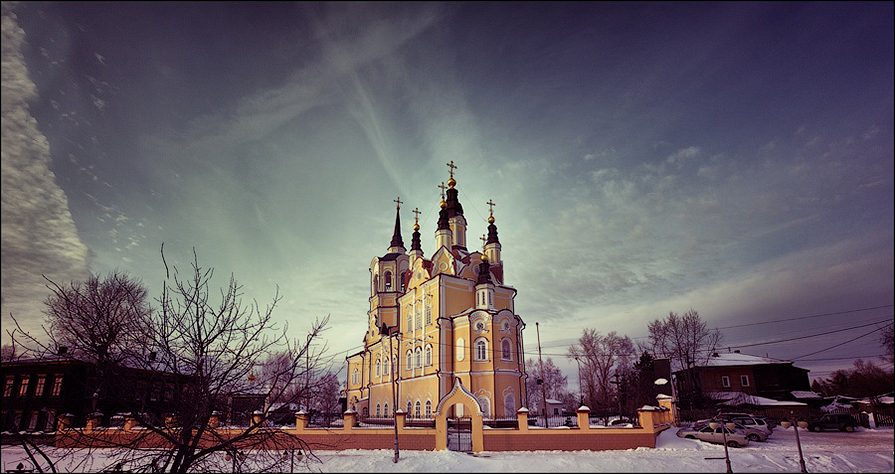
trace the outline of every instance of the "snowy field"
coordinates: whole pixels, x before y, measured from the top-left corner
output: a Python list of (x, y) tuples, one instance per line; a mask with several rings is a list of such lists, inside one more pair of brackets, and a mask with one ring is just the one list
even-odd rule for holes
[[(593, 451), (487, 452), (476, 455), (448, 452), (401, 451), (399, 463), (393, 464), (393, 450), (352, 450), (336, 452), (318, 451), (319, 462), (295, 464), (295, 472), (726, 472), (723, 446), (675, 437), (676, 427), (660, 434), (656, 449), (641, 448), (621, 451)], [(800, 431), (803, 452), (808, 473), (854, 472), (893, 472), (893, 450), (895, 435), (892, 429), (860, 429), (854, 433), (823, 432), (815, 433)], [(748, 447), (729, 449), (733, 472), (799, 472), (799, 455), (793, 430), (777, 427), (772, 437), (765, 443), (751, 443)], [(31, 464), (22, 448), (2, 447), (2, 465), (4, 473), (22, 461), (29, 468)], [(76, 471), (99, 471), (111, 464), (99, 451), (90, 462), (82, 464)], [(71, 471), (66, 459), (58, 465), (60, 472)]]

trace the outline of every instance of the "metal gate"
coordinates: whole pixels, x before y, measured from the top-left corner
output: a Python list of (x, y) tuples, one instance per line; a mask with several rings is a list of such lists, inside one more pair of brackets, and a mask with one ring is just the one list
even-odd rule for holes
[(447, 450), (465, 452), (472, 452), (472, 420), (469, 416), (457, 418), (447, 418)]

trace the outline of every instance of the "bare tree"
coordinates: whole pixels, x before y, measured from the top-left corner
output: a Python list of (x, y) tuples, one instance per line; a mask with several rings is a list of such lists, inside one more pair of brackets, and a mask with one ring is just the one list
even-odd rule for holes
[(528, 403), (530, 408), (536, 411), (543, 407), (543, 398), (541, 386), (538, 383), (538, 379), (542, 380), (548, 399), (554, 399), (560, 401), (564, 401), (568, 398), (567, 383), (567, 376), (565, 376), (560, 368), (555, 365), (551, 357), (547, 357), (543, 364), (543, 377), (541, 373), (540, 365), (537, 360), (530, 358), (525, 361), (525, 370), (528, 375), (525, 383)]
[[(305, 463), (314, 458), (306, 442), (285, 431), (268, 427), (265, 413), (242, 426), (216, 430), (213, 421), (233, 394), (251, 389), (266, 400), (295, 401), (300, 393), (291, 389), (311, 371), (325, 365), (326, 344), (319, 340), (328, 323), (328, 317), (310, 321), (306, 337), (291, 338), (286, 325), (279, 326), (273, 318), (273, 311), (280, 298), (278, 291), (271, 302), (263, 308), (255, 301), (244, 303), (242, 287), (232, 275), (216, 299), (211, 288), (213, 269), (201, 268), (194, 250), (190, 270), (181, 277), (175, 265), (169, 270), (162, 250), (166, 270), (165, 283), (155, 311), (136, 311), (132, 314), (139, 321), (130, 328), (137, 332), (132, 343), (115, 345), (107, 356), (110, 363), (105, 377), (120, 382), (108, 395), (115, 398), (113, 405), (134, 418), (143, 428), (130, 436), (111, 439), (96, 431), (68, 430), (60, 432), (69, 438), (66, 442), (80, 445), (114, 447), (113, 461), (134, 471), (173, 472), (238, 472), (250, 466), (253, 471), (281, 472), (289, 467), (289, 459), (282, 454), (297, 447), (306, 454), (302, 459)], [(78, 347), (78, 340), (70, 340), (76, 352), (100, 351), (90, 343)], [(262, 367), (263, 376), (253, 382), (255, 369)], [(152, 404), (165, 409), (161, 420)], [(80, 315), (89, 312), (71, 308), (70, 314)], [(132, 295), (126, 293), (118, 296), (127, 299)], [(267, 411), (269, 403), (258, 408)]]
[(12, 344), (4, 344), (0, 350), (0, 361), (5, 363), (14, 361), (22, 358), (22, 352), (16, 350), (16, 345)]
[(889, 324), (889, 325), (881, 329), (882, 332), (879, 338), (879, 342), (883, 345), (886, 350), (886, 354), (881, 357), (882, 359), (891, 363), (895, 362), (895, 324)]
[(692, 375), (692, 369), (697, 366), (706, 364), (712, 355), (719, 347), (723, 338), (719, 329), (710, 330), (697, 312), (692, 309), (680, 316), (672, 311), (666, 319), (657, 319), (648, 324), (650, 349), (656, 357), (670, 359), (673, 369), (684, 370), (682, 379), (678, 380), (680, 401), (684, 408), (701, 408), (705, 401), (698, 378)]
[(604, 335), (592, 328), (585, 328), (577, 344), (571, 346), (568, 351), (567, 358), (580, 360), (583, 364), (582, 376), (587, 392), (587, 401), (592, 409), (605, 408), (615, 405), (614, 401), (617, 391), (613, 384), (613, 379), (616, 373), (622, 371), (630, 364), (629, 359), (634, 353), (634, 347), (632, 341), (626, 336), (620, 336), (614, 331)]

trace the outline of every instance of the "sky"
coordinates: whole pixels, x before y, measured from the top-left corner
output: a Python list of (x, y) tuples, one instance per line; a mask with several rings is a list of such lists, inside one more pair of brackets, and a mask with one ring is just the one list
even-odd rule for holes
[(26, 330), (39, 333), (47, 278), (62, 283), (121, 270), (144, 282), (153, 298), (160, 296), (164, 275), (161, 247), (169, 264), (187, 271), (194, 250), (222, 287), (231, 274), (243, 285), (245, 300), (268, 304), (279, 290), (278, 321), (300, 338), (315, 318), (330, 316), (327, 344), (338, 369), (360, 347), (367, 321), (370, 261), (388, 251), (399, 196), (404, 243), (409, 246), (414, 207), (419, 209), (424, 256), (432, 256), (440, 189), (452, 160), (472, 243), (486, 232), (489, 200), (493, 200), (507, 284), (517, 289), (515, 311), (523, 320), (526, 357), (541, 351), (564, 369), (574, 390), (578, 370), (565, 355), (585, 327), (646, 341), (648, 322), (692, 309), (724, 335), (723, 349), (793, 361), (813, 379), (850, 366), (857, 357), (885, 366), (878, 328), (893, 320), (893, 3), (507, 3), (268, 3), (4, 2), (2, 20), (2, 323), (6, 345), (13, 315)]
[[(676, 437), (677, 429), (673, 427), (658, 434), (655, 448), (641, 448), (626, 450), (586, 451), (485, 452), (474, 456), (459, 452), (443, 451), (436, 452), (399, 450), (399, 461), (394, 463), (394, 450), (371, 450), (315, 451), (320, 461), (294, 465), (294, 472), (615, 472), (723, 472), (726, 466), (723, 446)], [(807, 472), (846, 473), (892, 472), (893, 458), (891, 447), (893, 440), (893, 429), (859, 429), (855, 432), (846, 434), (800, 432), (800, 441)], [(798, 472), (800, 468), (797, 442), (793, 430), (777, 427), (765, 443), (751, 443), (745, 447), (728, 449), (732, 472)], [(52, 447), (47, 451), (58, 467), (70, 467), (65, 472), (96, 471), (112, 465), (108, 450), (97, 449), (88, 457), (68, 457), (60, 459), (67, 452)], [(27, 467), (32, 463), (22, 448), (4, 446), (2, 452), (4, 469), (12, 468), (21, 462)], [(841, 442), (844, 435), (848, 438), (846, 443)]]

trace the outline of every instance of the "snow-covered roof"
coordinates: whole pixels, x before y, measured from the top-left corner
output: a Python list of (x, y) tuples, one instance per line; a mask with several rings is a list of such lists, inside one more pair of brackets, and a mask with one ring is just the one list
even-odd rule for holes
[(801, 402), (787, 401), (780, 401), (773, 399), (752, 395), (742, 392), (732, 391), (730, 392), (712, 392), (710, 395), (716, 400), (726, 400), (718, 404), (726, 406), (752, 405), (759, 406), (807, 406), (807, 404)]
[(558, 400), (548, 398), (546, 401), (549, 404), (562, 404), (562, 402)]
[(790, 394), (794, 397), (798, 399), (822, 399), (823, 397), (819, 394), (815, 392), (811, 391), (791, 391)]
[(718, 353), (712, 355), (706, 363), (696, 365), (700, 367), (723, 366), (736, 366), (753, 365), (776, 364), (791, 364), (793, 361), (782, 360), (765, 357), (754, 356), (741, 353)]

